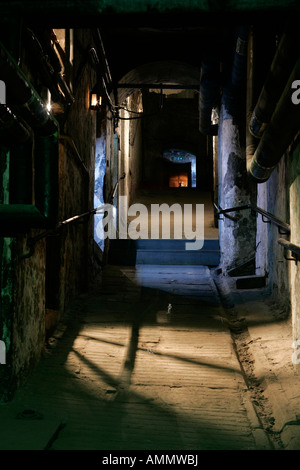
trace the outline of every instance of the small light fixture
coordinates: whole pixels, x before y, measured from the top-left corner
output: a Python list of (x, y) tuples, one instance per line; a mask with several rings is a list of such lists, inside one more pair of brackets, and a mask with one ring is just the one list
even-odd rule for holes
[(101, 95), (94, 90), (90, 92), (90, 106), (89, 106), (91, 110), (98, 110), (100, 107), (102, 102), (102, 98)]
[(51, 94), (49, 90), (47, 92), (47, 102), (46, 107), (49, 112), (50, 112), (52, 108), (51, 101)]

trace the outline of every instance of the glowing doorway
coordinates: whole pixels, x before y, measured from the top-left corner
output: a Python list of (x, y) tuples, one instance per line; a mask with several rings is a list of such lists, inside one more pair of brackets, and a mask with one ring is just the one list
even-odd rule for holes
[(175, 164), (178, 164), (178, 178), (172, 179), (172, 187), (187, 187), (187, 178), (180, 178), (181, 172), (180, 168), (180, 164), (184, 164), (191, 163), (191, 187), (196, 187), (196, 155), (193, 154), (185, 150), (179, 149), (170, 149), (163, 152), (163, 158), (166, 159)]

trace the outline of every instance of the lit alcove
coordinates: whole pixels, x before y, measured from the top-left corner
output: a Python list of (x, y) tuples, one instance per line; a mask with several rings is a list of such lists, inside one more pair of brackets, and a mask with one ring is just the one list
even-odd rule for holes
[[(104, 188), (104, 179), (106, 168), (106, 141), (105, 136), (97, 139), (96, 144), (95, 172), (94, 200), (94, 207), (101, 207), (104, 203), (104, 196), (103, 192)], [(104, 250), (104, 232), (102, 220), (104, 214), (100, 213), (95, 215), (94, 222), (94, 239), (103, 252)]]
[(168, 149), (163, 152), (163, 158), (168, 161), (172, 164), (169, 169), (168, 180), (168, 186), (171, 188), (189, 187), (196, 188), (196, 157), (197, 156), (186, 150), (180, 149)]

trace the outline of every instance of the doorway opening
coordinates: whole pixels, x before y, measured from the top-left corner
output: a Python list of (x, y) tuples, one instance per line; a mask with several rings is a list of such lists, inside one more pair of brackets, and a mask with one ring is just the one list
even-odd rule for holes
[(163, 152), (163, 157), (168, 163), (166, 170), (168, 178), (168, 184), (169, 188), (180, 188), (189, 187), (196, 188), (196, 157), (197, 156), (186, 150), (180, 149), (168, 149)]

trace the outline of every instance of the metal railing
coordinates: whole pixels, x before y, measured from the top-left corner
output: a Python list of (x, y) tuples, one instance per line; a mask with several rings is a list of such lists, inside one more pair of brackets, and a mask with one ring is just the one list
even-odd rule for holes
[[(235, 217), (228, 214), (232, 212), (237, 212), (245, 210), (251, 210), (253, 214), (260, 214), (264, 223), (272, 223), (277, 226), (280, 234), (285, 235), (290, 235), (291, 229), (290, 225), (280, 219), (274, 215), (257, 206), (250, 204), (224, 209), (214, 203), (215, 210), (218, 217), (220, 220), (220, 216), (223, 215), (236, 223), (239, 219)], [(278, 238), (277, 243), (284, 247), (284, 256), (286, 260), (291, 261), (295, 261), (296, 265), (300, 258), (300, 247), (283, 238)], [(289, 252), (291, 253), (291, 258), (286, 254)]]
[[(282, 246), (284, 247), (284, 255), (285, 259), (289, 261), (293, 261), (297, 264), (298, 261), (300, 261), (300, 247), (292, 243), (285, 239), (281, 238), (276, 242)], [(288, 257), (287, 253), (290, 252), (292, 253), (292, 257)]]
[(120, 181), (124, 179), (126, 175), (124, 172), (114, 186), (109, 199), (110, 202), (102, 205), (98, 207), (86, 212), (72, 217), (58, 223), (56, 227), (52, 229), (47, 230), (34, 237), (28, 238), (27, 242), (27, 246), (29, 249), (28, 253), (24, 253), (18, 257), (19, 260), (29, 258), (33, 255), (36, 243), (44, 238), (52, 236), (57, 236), (62, 228), (73, 223), (78, 222), (85, 219), (89, 219), (90, 215), (100, 214), (104, 214), (111, 205), (117, 191)]
[(215, 204), (214, 204), (219, 220), (221, 215), (225, 215), (224, 216), (229, 218), (234, 221), (239, 221), (236, 217), (229, 216), (228, 214), (232, 212), (239, 212), (245, 210), (251, 210), (255, 214), (261, 214), (263, 222), (268, 223), (272, 223), (278, 227), (279, 233), (287, 235), (290, 234), (290, 225), (280, 219), (274, 215), (257, 206), (250, 204), (234, 207), (226, 209), (223, 209)]

